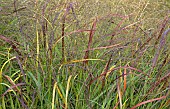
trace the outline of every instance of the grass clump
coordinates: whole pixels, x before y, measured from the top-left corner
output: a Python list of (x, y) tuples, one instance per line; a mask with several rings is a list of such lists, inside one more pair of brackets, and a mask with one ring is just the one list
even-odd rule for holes
[(169, 46), (170, 46), (169, 27), (170, 21), (168, 0), (157, 1), (147, 0), (119, 0), (94, 0), (88, 1), (80, 0), (76, 1), (62, 0), (57, 1), (53, 0), (0, 0), (0, 7), (0, 66), (0, 109), (24, 109), (44, 109), (49, 108), (56, 109), (99, 109), (108, 109), (112, 108), (117, 109), (133, 109), (137, 108), (146, 109), (154, 108), (163, 109), (169, 109), (169, 105), (170, 69), (170, 53)]

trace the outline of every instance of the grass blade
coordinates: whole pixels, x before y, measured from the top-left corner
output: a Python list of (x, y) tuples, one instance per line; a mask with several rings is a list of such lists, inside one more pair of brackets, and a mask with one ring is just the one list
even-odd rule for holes
[[(85, 53), (84, 59), (88, 59), (89, 57), (89, 50), (91, 46), (93, 37), (95, 32), (96, 31), (92, 31), (96, 29), (97, 18), (96, 18), (93, 23), (89, 36), (88, 49)], [(83, 61), (85, 62), (83, 63), (87, 65), (88, 63), (88, 61)]]
[(165, 97), (167, 96), (163, 96), (161, 97), (149, 100), (139, 103), (131, 108), (129, 109), (134, 109), (138, 107), (147, 103), (154, 102), (152, 101), (157, 101), (163, 99), (167, 98)]
[(68, 79), (66, 91), (66, 98), (65, 105), (65, 109), (68, 109), (68, 94), (70, 86), (70, 83), (72, 75), (70, 75)]
[(55, 96), (55, 92), (57, 85), (57, 81), (54, 85), (53, 90), (52, 103), (52, 109), (54, 109), (54, 104)]

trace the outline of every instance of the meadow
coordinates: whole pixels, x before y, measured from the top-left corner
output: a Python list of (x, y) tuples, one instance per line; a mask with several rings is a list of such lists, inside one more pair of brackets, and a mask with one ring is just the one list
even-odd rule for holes
[(169, 109), (170, 107), (170, 0), (0, 0), (0, 109)]

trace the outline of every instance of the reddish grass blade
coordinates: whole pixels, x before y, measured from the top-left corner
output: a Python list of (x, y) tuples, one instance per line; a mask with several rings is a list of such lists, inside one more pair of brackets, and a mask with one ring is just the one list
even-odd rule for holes
[(73, 16), (76, 21), (76, 26), (79, 26), (79, 20), (78, 20), (75, 12), (74, 9), (73, 5), (76, 3), (70, 3), (70, 6), (72, 13)]
[[(129, 67), (125, 66), (124, 67), (120, 66), (122, 67), (118, 67), (111, 69), (113, 70), (109, 70), (109, 71), (102, 74), (96, 77), (92, 80), (90, 81), (89, 85), (90, 85), (99, 78), (101, 78), (101, 77), (106, 75), (108, 72), (112, 73), (113, 71), (118, 70), (121, 68), (126, 69), (124, 68), (132, 70), (139, 72), (144, 75), (148, 77), (150, 76), (146, 74), (140, 70), (133, 67)], [(117, 77), (117, 78), (112, 81), (114, 81), (120, 78), (126, 74), (123, 74)], [(129, 73), (125, 75), (131, 74)]]
[(44, 6), (43, 4), (42, 13), (42, 19), (41, 17), (42, 22), (41, 26), (42, 30), (42, 32), (44, 40), (44, 47), (47, 47), (48, 46), (46, 40), (47, 40), (46, 37), (47, 26), (47, 22), (45, 18), (45, 12), (47, 5), (48, 2), (45, 2)]
[(169, 54), (167, 54), (162, 62), (160, 69), (161, 72), (162, 70), (162, 69), (169, 61), (170, 63), (170, 58), (168, 61)]
[(165, 35), (166, 37), (169, 31), (170, 33), (170, 28), (166, 30), (163, 34), (160, 40), (160, 43), (158, 48), (156, 52), (153, 60), (152, 67), (153, 69), (156, 65), (156, 63), (160, 54), (162, 48), (165, 44)]
[(119, 101), (118, 101), (113, 108), (114, 109), (118, 109), (118, 107)]
[[(89, 50), (92, 43), (92, 39), (95, 32), (96, 31), (92, 31), (96, 29), (97, 18), (96, 17), (95, 21), (94, 21), (90, 32), (88, 45), (88, 49), (85, 53), (84, 59), (88, 59), (89, 55)], [(89, 61), (84, 61), (84, 65), (85, 63), (87, 66), (88, 62)]]
[[(156, 44), (160, 38), (165, 28), (166, 24), (167, 24), (169, 19), (166, 17), (162, 25), (161, 24), (161, 29), (159, 33), (158, 37), (155, 43)], [(153, 35), (147, 39), (144, 44), (143, 43), (137, 51), (135, 51), (135, 55), (138, 51), (139, 53), (139, 49), (140, 51), (144, 46), (145, 48), (145, 44), (146, 45), (156, 36), (154, 35)], [(146, 35), (148, 33), (144, 32), (144, 30), (140, 28), (144, 33)], [(156, 31), (154, 34), (156, 34), (158, 32)]]
[(20, 69), (25, 81), (26, 81), (26, 78), (23, 67), (22, 66), (21, 62), (18, 56), (16, 56), (17, 61), (20, 68)]
[(25, 5), (24, 7), (18, 8), (20, 9), (16, 9), (11, 13), (15, 13), (23, 10), (27, 8)]
[(80, 30), (76, 30), (69, 33), (65, 34), (65, 36), (68, 36), (75, 33), (87, 32), (96, 31), (94, 30), (90, 30), (82, 29), (78, 29)]
[(7, 79), (12, 85), (3, 95), (4, 96), (9, 90), (14, 89), (19, 93), (21, 98), (20, 98), (16, 96), (21, 103), (23, 108), (28, 109), (27, 105), (26, 105), (23, 97), (22, 90), (20, 90), (17, 86), (25, 85), (25, 83), (21, 83), (15, 84), (11, 78), (9, 76), (5, 75), (4, 74), (5, 79), (6, 77)]
[(106, 64), (104, 70), (101, 74), (102, 75), (103, 74), (105, 75), (101, 78), (102, 82), (102, 87), (104, 87), (105, 83), (105, 81), (106, 75), (109, 69), (109, 65), (110, 65), (113, 54), (113, 52), (110, 57), (108, 62)]
[(65, 47), (64, 49), (65, 45), (64, 37), (65, 29), (65, 17), (63, 18), (62, 29), (62, 62), (64, 62), (65, 56), (65, 51), (64, 53), (65, 49), (64, 51)]
[(67, 37), (70, 35), (74, 34), (75, 33), (87, 32), (91, 31), (95, 31), (96, 30), (91, 30), (79, 29), (80, 30), (76, 30), (68, 33), (64, 35), (64, 36), (57, 39), (55, 41), (53, 45), (53, 50), (55, 46), (56, 48), (56, 46), (59, 41), (60, 40), (64, 37), (68, 36)]
[(161, 30), (160, 31), (157, 39), (155, 43), (156, 44), (157, 44), (159, 39), (160, 39), (160, 43), (154, 57), (152, 64), (152, 70), (156, 65), (156, 63), (160, 54), (160, 52), (165, 43), (165, 37), (168, 33), (170, 30), (170, 28), (168, 29), (163, 33), (164, 30), (167, 24), (170, 19), (169, 17), (166, 17), (163, 22), (161, 26)]
[(153, 86), (155, 86), (151, 88), (153, 89), (150, 89), (149, 93), (155, 89), (155, 87), (157, 87), (160, 83), (169, 78), (170, 78), (170, 71), (168, 74), (163, 77), (155, 83), (154, 84)]
[(65, 43), (64, 39), (65, 31), (65, 25), (66, 17), (68, 14), (72, 6), (70, 3), (69, 6), (68, 5), (62, 19), (63, 20), (62, 25), (62, 35), (61, 33), (62, 39), (62, 62), (63, 62), (67, 61), (65, 59)]
[(114, 30), (113, 34), (110, 40), (110, 45), (111, 43), (113, 38), (116, 34), (117, 31), (119, 31), (119, 32), (125, 29), (127, 28), (125, 28), (121, 29), (121, 26), (126, 19), (130, 17), (128, 16), (127, 16), (123, 17), (123, 18), (118, 24)]
[(117, 47), (122, 43), (117, 43), (119, 44), (109, 45), (111, 46), (105, 46), (103, 47), (91, 48), (83, 51), (95, 50), (106, 49), (116, 47)]
[(168, 22), (170, 19), (168, 16), (166, 16), (162, 23), (160, 27), (161, 27), (159, 34), (155, 43), (156, 45), (158, 42), (158, 41), (161, 37), (164, 31), (166, 26), (168, 23)]
[[(133, 13), (132, 13), (128, 15), (116, 14), (111, 13), (107, 15), (100, 18), (98, 18), (98, 21), (107, 19), (113, 17), (117, 17), (121, 19), (125, 19), (130, 17)], [(108, 21), (111, 22), (113, 21)]]
[(168, 82), (165, 80), (168, 80), (170, 76), (170, 71), (169, 73), (160, 79), (161, 80), (156, 81), (156, 84), (155, 81), (153, 82), (151, 87), (149, 91), (148, 91), (146, 95), (143, 99), (144, 100), (147, 96), (147, 94), (148, 96), (150, 92), (151, 93), (160, 83), (164, 81), (164, 82)]
[(19, 83), (14, 85), (13, 84), (10, 88), (9, 86), (8, 90), (4, 93), (1, 95), (4, 96), (12, 89), (15, 89), (19, 86), (25, 85), (27, 83)]
[[(16, 84), (14, 82), (9, 76), (5, 75), (3, 76), (13, 85), (11, 86), (16, 86)], [(17, 90), (19, 93), (19, 94), (23, 93), (17, 88), (19, 87), (14, 87), (16, 91)]]
[(134, 109), (144, 104), (148, 103), (159, 100), (167, 98), (165, 97), (167, 96), (162, 96), (162, 97), (149, 100), (139, 103), (133, 107), (129, 109)]
[(0, 39), (1, 39), (6, 42), (10, 44), (12, 47), (14, 51), (16, 51), (20, 56), (21, 54), (16, 45), (19, 45), (19, 43), (8, 38), (2, 35), (0, 35)]

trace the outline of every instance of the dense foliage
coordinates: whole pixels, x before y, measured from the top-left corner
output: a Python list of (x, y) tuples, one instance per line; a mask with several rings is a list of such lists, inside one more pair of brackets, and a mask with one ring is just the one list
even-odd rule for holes
[(133, 109), (137, 108), (142, 109), (166, 109), (170, 108), (170, 51), (170, 0), (1, 0), (0, 3), (0, 109), (46, 109), (48, 108), (57, 109), (126, 109), (130, 108)]

